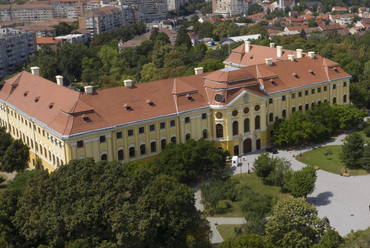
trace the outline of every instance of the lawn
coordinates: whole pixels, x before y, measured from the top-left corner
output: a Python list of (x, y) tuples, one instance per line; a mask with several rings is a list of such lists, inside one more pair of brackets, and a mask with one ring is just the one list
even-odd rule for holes
[(218, 225), (216, 228), (219, 233), (223, 239), (224, 240), (225, 240), (236, 237), (238, 235), (235, 232), (235, 228), (238, 228), (242, 226), (241, 224), (226, 224), (222, 225)]
[[(345, 172), (345, 168), (343, 164), (340, 160), (339, 155), (342, 149), (340, 145), (334, 145), (332, 146), (326, 146), (318, 148), (302, 153), (302, 157), (296, 156), (297, 160), (308, 165), (312, 165), (317, 166), (322, 170), (332, 173), (336, 174), (340, 174)], [(347, 172), (352, 176), (356, 176), (369, 174), (364, 170), (360, 169), (354, 170), (347, 169)], [(334, 154), (325, 156), (329, 149)]]
[[(241, 187), (248, 186), (252, 188), (257, 192), (261, 194), (269, 195), (274, 198), (289, 198), (293, 197), (289, 194), (282, 193), (279, 186), (264, 185), (262, 184), (262, 180), (254, 173), (248, 174), (243, 172), (242, 176), (240, 174), (232, 176), (230, 180), (234, 180), (238, 182), (237, 189)], [(231, 202), (231, 207), (226, 213), (214, 215), (216, 217), (244, 217), (244, 215), (241, 210), (240, 206), (241, 202), (237, 201), (238, 202)], [(242, 177), (242, 181), (241, 180)]]

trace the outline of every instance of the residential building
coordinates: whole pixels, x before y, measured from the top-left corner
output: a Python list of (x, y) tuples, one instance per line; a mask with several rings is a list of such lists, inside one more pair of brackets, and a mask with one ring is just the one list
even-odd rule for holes
[(28, 3), (21, 5), (0, 5), (0, 22), (14, 20), (18, 20), (23, 21), (25, 25), (28, 25), (35, 22), (41, 21), (45, 21), (49, 20), (53, 18), (53, 7), (47, 4), (39, 3)]
[(187, 3), (190, 1), (187, 0), (167, 0), (167, 5), (168, 11), (173, 11), (178, 10), (182, 7)]
[(123, 26), (122, 17), (122, 12), (118, 9), (114, 7), (102, 7), (104, 8), (94, 9), (87, 12), (81, 17), (79, 19), (79, 28), (90, 30), (91, 35), (97, 34), (101, 34), (101, 33), (119, 28)]
[(0, 80), (6, 76), (10, 74), (15, 72), (16, 65), (21, 64), (25, 61), (29, 59), (32, 54), (36, 51), (36, 36), (34, 32), (30, 32), (11, 28), (1, 28), (0, 31)]
[(62, 44), (62, 40), (57, 39), (53, 37), (36, 37), (37, 51), (39, 51), (42, 47), (43, 46), (47, 46), (51, 48), (54, 52), (56, 52), (60, 49)]
[(236, 16), (247, 15), (248, 7), (248, 2), (243, 0), (212, 0), (212, 2), (213, 14), (220, 15), (227, 17)]
[(56, 30), (55, 28), (48, 25), (42, 25), (38, 23), (36, 23), (26, 26), (17, 26), (14, 28), (21, 30), (29, 31), (31, 32), (35, 32), (37, 37), (54, 37), (56, 34)]
[(90, 33), (88, 34), (67, 34), (69, 35), (55, 37), (56, 40), (60, 40), (62, 43), (63, 44), (67, 42), (73, 44), (77, 44), (75, 43), (81, 42), (85, 44), (89, 41), (90, 38), (88, 37), (91, 37)]
[(248, 42), (233, 50), (231, 56), (233, 66), (209, 73), (203, 73), (203, 68), (195, 68), (195, 75), (132, 85), (132, 80), (124, 80), (125, 86), (95, 91), (92, 86), (86, 86), (83, 94), (63, 86), (63, 78), (57, 75), (57, 84), (38, 76), (38, 68), (32, 67), (32, 73), (24, 71), (7, 80), (0, 92), (0, 122), (13, 137), (22, 139), (30, 148), (30, 167), (35, 168), (42, 168), (53, 170), (73, 159), (92, 157), (97, 161), (104, 160), (125, 162), (157, 156), (169, 142), (182, 143), (191, 138), (196, 139), (204, 138), (213, 142), (215, 146), (228, 151), (233, 155), (240, 155), (263, 149), (267, 146), (274, 132), (273, 125), (277, 117), (287, 117), (295, 111), (307, 111), (315, 105), (326, 101), (332, 104), (349, 104), (349, 75), (340, 68), (337, 63), (310, 52), (284, 50), (280, 47), (265, 47), (253, 45)]
[(55, 18), (75, 18), (80, 17), (83, 13), (87, 11), (86, 2), (86, 0), (51, 0), (50, 5), (54, 7), (54, 12)]

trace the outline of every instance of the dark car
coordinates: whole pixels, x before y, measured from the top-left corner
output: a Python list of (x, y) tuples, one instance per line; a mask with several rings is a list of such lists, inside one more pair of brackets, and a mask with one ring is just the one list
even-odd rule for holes
[(271, 148), (266, 148), (266, 150), (264, 151), (269, 152), (275, 154), (279, 153), (278, 152), (277, 149), (270, 147)]

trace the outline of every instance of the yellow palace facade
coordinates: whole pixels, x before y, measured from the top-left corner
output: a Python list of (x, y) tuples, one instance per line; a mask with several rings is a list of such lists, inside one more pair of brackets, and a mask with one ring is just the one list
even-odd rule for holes
[[(349, 104), (349, 82), (350, 76), (335, 63), (311, 52), (305, 54), (300, 51), (290, 51), (273, 47), (252, 46), (247, 42), (234, 50), (225, 62), (227, 68), (209, 73), (203, 73), (203, 68), (196, 68), (195, 75), (132, 85), (131, 80), (125, 80), (125, 86), (95, 91), (91, 86), (85, 87), (85, 92), (79, 92), (63, 87), (63, 77), (57, 75), (57, 84), (38, 76), (38, 67), (32, 68), (32, 73), (24, 71), (8, 80), (0, 92), (0, 122), (14, 138), (19, 138), (30, 147), (31, 156), (29, 164), (32, 168), (43, 168), (52, 171), (72, 159), (92, 157), (96, 160), (115, 160), (125, 162), (157, 156), (169, 142), (182, 143), (191, 138), (196, 139), (204, 138), (213, 142), (215, 146), (229, 151), (233, 155), (242, 155), (265, 148), (273, 135), (273, 124), (276, 118), (288, 117), (292, 112), (309, 110), (315, 104), (327, 101), (333, 104)], [(266, 58), (257, 59), (258, 54)]]

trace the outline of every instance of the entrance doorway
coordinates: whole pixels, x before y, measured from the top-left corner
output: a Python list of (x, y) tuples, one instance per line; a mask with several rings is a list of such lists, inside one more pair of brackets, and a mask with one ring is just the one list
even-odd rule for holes
[(256, 142), (256, 149), (259, 150), (261, 149), (261, 139), (257, 139)]
[(244, 140), (243, 145), (243, 152), (244, 154), (248, 153), (252, 151), (252, 140), (248, 138), (249, 139)]
[(235, 146), (234, 147), (234, 156), (239, 156), (239, 146), (237, 145)]

